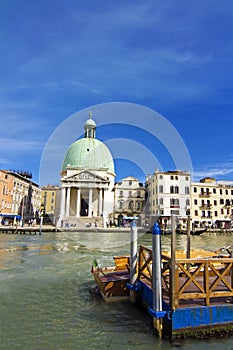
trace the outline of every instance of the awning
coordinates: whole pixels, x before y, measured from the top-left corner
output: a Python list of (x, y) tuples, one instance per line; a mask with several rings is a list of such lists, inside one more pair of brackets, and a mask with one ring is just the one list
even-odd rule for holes
[(124, 216), (123, 216), (123, 219), (126, 220), (136, 220), (139, 218), (135, 216), (134, 217)]
[(1, 212), (0, 216), (4, 217), (5, 218), (10, 218), (14, 219), (15, 218), (21, 220), (21, 216), (16, 214), (2, 214)]

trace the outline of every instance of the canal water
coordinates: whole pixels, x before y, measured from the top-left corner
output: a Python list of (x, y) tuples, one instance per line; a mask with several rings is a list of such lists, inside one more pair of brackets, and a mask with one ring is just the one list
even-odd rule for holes
[[(160, 349), (164, 350), (176, 348), (191, 350), (212, 349), (226, 349), (233, 350), (233, 338), (201, 340), (189, 339), (172, 345), (168, 340), (160, 340), (154, 335), (150, 317), (137, 307), (127, 302), (110, 304), (105, 303), (99, 296), (91, 293), (94, 284), (90, 270), (94, 256), (102, 266), (113, 264), (112, 255), (129, 254), (129, 244), (130, 232), (119, 232), (104, 233), (59, 233), (53, 232), (40, 235), (22, 235), (0, 234), (0, 349), (9, 350), (87, 350), (106, 349), (113, 350), (130, 349), (139, 350)], [(203, 235), (191, 237), (191, 249), (196, 247), (211, 250), (232, 244), (232, 233), (204, 233)], [(151, 245), (151, 234), (146, 234), (139, 237), (139, 244)], [(177, 249), (184, 249), (186, 245), (186, 237), (179, 235), (177, 239)], [(162, 236), (162, 246), (164, 250), (170, 249), (170, 236)]]

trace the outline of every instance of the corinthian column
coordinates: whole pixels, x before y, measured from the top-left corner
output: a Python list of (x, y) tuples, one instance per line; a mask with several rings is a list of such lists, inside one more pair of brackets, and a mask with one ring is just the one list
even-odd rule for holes
[(67, 190), (66, 205), (66, 217), (70, 216), (69, 215), (70, 203), (70, 187), (68, 187)]
[(76, 207), (76, 217), (79, 217), (80, 215), (80, 188), (77, 188), (77, 192)]
[(89, 196), (88, 211), (88, 215), (89, 217), (92, 216), (92, 188), (90, 188), (89, 191)]

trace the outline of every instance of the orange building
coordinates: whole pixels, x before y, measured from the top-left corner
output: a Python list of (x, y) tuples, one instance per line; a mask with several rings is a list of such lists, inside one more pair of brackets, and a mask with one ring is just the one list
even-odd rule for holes
[(14, 177), (13, 175), (8, 173), (8, 171), (2, 170), (0, 170), (0, 213), (3, 214), (12, 214), (13, 193), (14, 181)]

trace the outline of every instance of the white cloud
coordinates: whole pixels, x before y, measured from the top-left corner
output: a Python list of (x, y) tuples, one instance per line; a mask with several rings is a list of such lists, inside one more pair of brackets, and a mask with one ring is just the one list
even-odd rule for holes
[(216, 178), (216, 181), (219, 178), (229, 178), (229, 174), (230, 176), (232, 173), (232, 178), (233, 180), (233, 160), (231, 160), (227, 163), (228, 162), (223, 163), (219, 163), (216, 165), (207, 165), (201, 170), (194, 170), (193, 176), (194, 180), (198, 180), (202, 178), (208, 177), (212, 177)]

